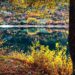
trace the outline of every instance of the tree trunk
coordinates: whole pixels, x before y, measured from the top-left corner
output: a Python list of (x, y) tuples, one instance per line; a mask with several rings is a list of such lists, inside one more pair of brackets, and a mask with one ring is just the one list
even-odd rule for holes
[(69, 31), (70, 29), (69, 36), (69, 47), (70, 49), (69, 48), (71, 57), (73, 64), (73, 75), (75, 75), (75, 17), (74, 19), (75, 15), (75, 2), (74, 2), (71, 0), (70, 5), (70, 26), (68, 27), (70, 27)]

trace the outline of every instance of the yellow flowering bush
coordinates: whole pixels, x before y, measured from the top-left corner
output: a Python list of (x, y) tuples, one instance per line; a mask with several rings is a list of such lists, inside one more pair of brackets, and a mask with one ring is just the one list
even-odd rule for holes
[[(62, 49), (60, 50), (50, 50), (48, 46), (41, 45), (38, 41), (35, 45), (34, 43), (33, 46), (31, 48), (31, 53), (30, 51), (27, 55), (27, 53), (23, 53), (15, 52), (10, 53), (10, 55), (8, 55), (8, 57), (20, 59), (21, 60), (27, 62), (26, 64), (25, 62), (26, 69), (24, 70), (28, 72), (29, 71), (30, 71), (32, 75), (47, 75), (45, 74), (50, 75), (71, 75), (72, 73), (72, 62), (69, 54), (68, 59), (66, 55), (66, 50), (67, 50), (66, 46), (62, 47)], [(58, 47), (58, 43), (56, 43), (56, 47)], [(30, 69), (29, 67), (30, 65)]]

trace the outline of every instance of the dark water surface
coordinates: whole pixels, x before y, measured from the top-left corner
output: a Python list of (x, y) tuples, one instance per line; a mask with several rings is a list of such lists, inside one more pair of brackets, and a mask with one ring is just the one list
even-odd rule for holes
[(47, 28), (49, 29), (45, 28), (0, 28), (0, 48), (4, 49), (8, 49), (10, 51), (16, 50), (19, 51), (23, 50), (25, 52), (29, 50), (30, 50), (30, 45), (31, 47), (33, 42), (35, 44), (38, 40), (40, 43), (41, 44), (47, 46), (48, 45), (51, 50), (56, 48), (55, 47), (56, 42), (58, 42), (62, 45), (64, 46), (65, 44), (67, 47), (68, 37), (68, 33), (64, 32), (59, 32), (61, 31), (55, 32), (57, 31), (50, 32), (51, 29)]

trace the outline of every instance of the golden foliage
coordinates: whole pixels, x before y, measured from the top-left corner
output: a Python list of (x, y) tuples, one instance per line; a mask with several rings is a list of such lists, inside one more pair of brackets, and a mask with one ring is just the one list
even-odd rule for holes
[[(35, 45), (34, 43), (32, 48), (31, 46), (31, 50), (32, 50), (29, 54), (25, 53), (27, 54), (17, 52), (13, 52), (8, 56), (10, 57), (19, 59), (28, 62), (26, 63), (30, 63), (32, 64), (30, 66), (35, 69), (31, 69), (33, 70), (35, 75), (43, 75), (41, 74), (46, 75), (44, 74), (53, 75), (71, 75), (72, 73), (72, 62), (69, 54), (68, 58), (67, 59), (66, 52), (66, 48), (67, 50), (66, 46), (62, 47), (62, 49), (60, 50), (54, 50), (51, 51), (48, 46), (45, 47), (44, 45), (40, 45), (38, 41)], [(56, 45), (57, 49), (58, 49), (59, 45), (57, 42)], [(29, 70), (30, 72), (30, 69)]]
[(40, 21), (35, 18), (28, 18), (27, 21), (27, 23), (32, 24), (36, 24)]

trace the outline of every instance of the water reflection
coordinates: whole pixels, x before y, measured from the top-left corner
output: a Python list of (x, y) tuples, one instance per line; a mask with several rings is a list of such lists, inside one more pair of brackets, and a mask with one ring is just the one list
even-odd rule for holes
[(10, 51), (15, 50), (19, 51), (24, 50), (25, 53), (26, 51), (30, 50), (30, 46), (32, 45), (32, 42), (35, 43), (38, 41), (40, 41), (40, 43), (44, 45), (48, 45), (50, 49), (55, 49), (55, 44), (56, 42), (60, 42), (60, 44), (65, 45), (67, 46), (68, 38), (68, 32), (67, 34), (66, 30), (63, 29), (64, 32), (52, 30), (52, 33), (50, 28), (0, 28), (0, 48), (4, 49), (8, 49)]

